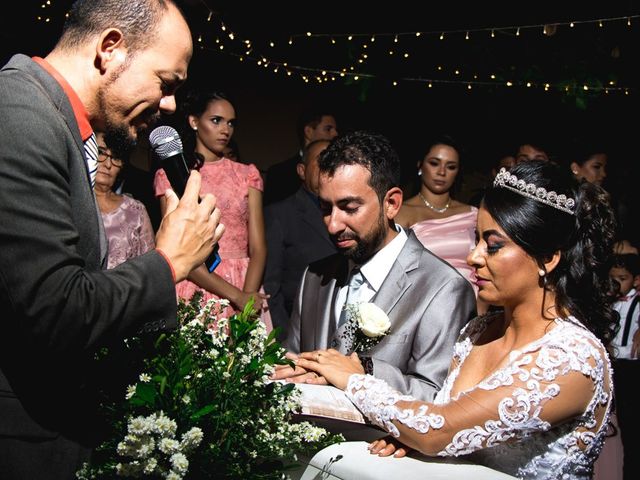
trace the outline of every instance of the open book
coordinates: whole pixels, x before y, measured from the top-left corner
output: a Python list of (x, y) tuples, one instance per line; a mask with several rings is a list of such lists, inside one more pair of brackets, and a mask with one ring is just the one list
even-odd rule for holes
[(366, 423), (364, 418), (360, 411), (356, 408), (343, 391), (333, 386), (327, 385), (318, 385), (299, 383), (295, 386), (302, 392), (301, 407), (301, 415), (308, 415), (364, 424)]

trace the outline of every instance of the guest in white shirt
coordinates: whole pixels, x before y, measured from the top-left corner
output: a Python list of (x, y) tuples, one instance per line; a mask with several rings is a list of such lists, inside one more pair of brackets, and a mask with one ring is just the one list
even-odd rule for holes
[(640, 308), (638, 304), (640, 300), (636, 289), (640, 280), (640, 257), (635, 254), (623, 254), (615, 256), (610, 272), (610, 277), (620, 285), (620, 295), (614, 306), (620, 315), (620, 327), (612, 343), (615, 348), (614, 354), (617, 359), (638, 359), (640, 343)]
[[(638, 359), (640, 352), (640, 297), (637, 290), (640, 280), (640, 257), (636, 254), (619, 254), (614, 256), (609, 276), (620, 285), (619, 298), (614, 305), (614, 309), (618, 311), (620, 316), (619, 328), (612, 343), (614, 359), (613, 360), (616, 413), (621, 435), (623, 451), (623, 464), (624, 478), (640, 478), (640, 465), (636, 448), (635, 448), (637, 432), (640, 427), (640, 419), (637, 408), (636, 384), (640, 375), (640, 363)], [(611, 478), (610, 470), (606, 478)], [(602, 455), (606, 456), (606, 448)]]

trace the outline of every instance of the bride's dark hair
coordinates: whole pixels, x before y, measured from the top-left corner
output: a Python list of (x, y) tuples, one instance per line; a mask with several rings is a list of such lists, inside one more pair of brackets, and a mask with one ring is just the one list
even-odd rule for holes
[(578, 183), (569, 172), (549, 162), (527, 161), (514, 166), (509, 172), (519, 179), (576, 200), (575, 216), (541, 202), (505, 188), (495, 187), (488, 189), (483, 200), (483, 205), (508, 236), (541, 266), (558, 251), (562, 254), (558, 265), (544, 277), (545, 289), (555, 291), (557, 311), (563, 315), (572, 314), (607, 344), (612, 340), (618, 320), (618, 314), (611, 306), (614, 300), (612, 294), (615, 290), (609, 277), (609, 260), (612, 254), (615, 231), (615, 217), (609, 202), (609, 195), (601, 188), (589, 182)]

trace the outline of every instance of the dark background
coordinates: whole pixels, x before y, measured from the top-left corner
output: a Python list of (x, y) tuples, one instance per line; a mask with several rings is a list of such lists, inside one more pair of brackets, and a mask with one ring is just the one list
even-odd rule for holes
[[(640, 18), (633, 18), (629, 27), (627, 17), (640, 14), (638, 0), (599, 2), (595, 7), (580, 2), (387, 2), (374, 9), (371, 2), (219, 2), (212, 0), (187, 0), (180, 2), (190, 22), (196, 47), (189, 74), (188, 88), (201, 85), (226, 91), (235, 105), (239, 121), (235, 136), (243, 159), (263, 168), (290, 156), (298, 148), (294, 125), (301, 110), (317, 102), (336, 112), (340, 132), (364, 127), (389, 136), (403, 159), (405, 185), (411, 185), (428, 136), (446, 130), (464, 143), (465, 195), (470, 195), (484, 182), (493, 162), (523, 139), (541, 140), (560, 162), (569, 162), (580, 143), (600, 143), (610, 154), (607, 188), (632, 201), (638, 170), (636, 142), (639, 99), (637, 66), (640, 59)], [(52, 0), (48, 3), (23, 1), (15, 14), (2, 14), (0, 38), (3, 64), (14, 52), (45, 55), (57, 40), (69, 2)], [(316, 79), (324, 68), (337, 70), (352, 64), (369, 77), (355, 81), (349, 78), (319, 83)], [(577, 23), (574, 28), (559, 24), (552, 35), (543, 35), (541, 25), (626, 17), (604, 23)], [(581, 85), (606, 86), (609, 81), (628, 91), (584, 91)], [(307, 31), (332, 33), (337, 45), (331, 45), (331, 36), (316, 38), (299, 37)], [(369, 35), (349, 41), (339, 35), (350, 33), (380, 34), (372, 44)], [(369, 57), (363, 65), (355, 63), (364, 43), (369, 43)], [(242, 40), (250, 38), (253, 47), (248, 59)], [(413, 78), (436, 80), (431, 89), (426, 81), (401, 80)], [(483, 81), (491, 85), (473, 84), (469, 91), (467, 81)], [(418, 38), (401, 32), (426, 32)], [(256, 62), (263, 57), (268, 59), (266, 68)], [(547, 81), (551, 84), (548, 92), (540, 86)], [(286, 62), (292, 74), (288, 76), (282, 63)], [(398, 53), (410, 52), (408, 60)], [(388, 49), (395, 49), (395, 56), (388, 55)], [(516, 84), (506, 88), (507, 79)], [(439, 41), (441, 31), (449, 32)], [(398, 32), (399, 44), (392, 42)], [(527, 89), (527, 80), (536, 86)]]

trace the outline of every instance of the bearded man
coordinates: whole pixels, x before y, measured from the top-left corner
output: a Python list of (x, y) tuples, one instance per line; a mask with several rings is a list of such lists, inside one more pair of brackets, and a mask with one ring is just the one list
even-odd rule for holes
[[(285, 345), (293, 354), (320, 349), (333, 348), (344, 354), (352, 354), (353, 335), (349, 333), (349, 319), (345, 317), (345, 304), (372, 302), (383, 310), (390, 321), (390, 331), (369, 349), (358, 353), (363, 371), (383, 379), (400, 392), (431, 401), (442, 385), (448, 369), (454, 343), (460, 330), (475, 313), (475, 297), (471, 286), (454, 268), (428, 251), (417, 239), (410, 229), (407, 233), (393, 221), (402, 204), (403, 193), (400, 187), (400, 162), (397, 154), (384, 136), (365, 132), (353, 132), (333, 141), (319, 158), (319, 198), (325, 226), (339, 253), (313, 263), (305, 270), (296, 297)], [(323, 379), (298, 367), (279, 367), (273, 378), (309, 383), (325, 383)]]
[(133, 334), (171, 329), (177, 325), (175, 284), (206, 259), (224, 230), (213, 195), (205, 195), (199, 203), (200, 175), (193, 172), (180, 202), (174, 192), (166, 194), (169, 207), (156, 235), (156, 249), (106, 271), (106, 238), (92, 188), (97, 168), (98, 152), (94, 132), (105, 133), (108, 146), (118, 158), (160, 114), (175, 112), (175, 90), (185, 81), (192, 52), (191, 32), (183, 15), (172, 0), (77, 0), (70, 9), (61, 38), (45, 59), (16, 55), (0, 70), (0, 170), (0, 300), (3, 305), (0, 340), (0, 476), (4, 480), (28, 479), (50, 480), (72, 479), (99, 440), (98, 390), (113, 379), (126, 379), (130, 372), (112, 370), (106, 375), (97, 374), (93, 359), (97, 351)]

